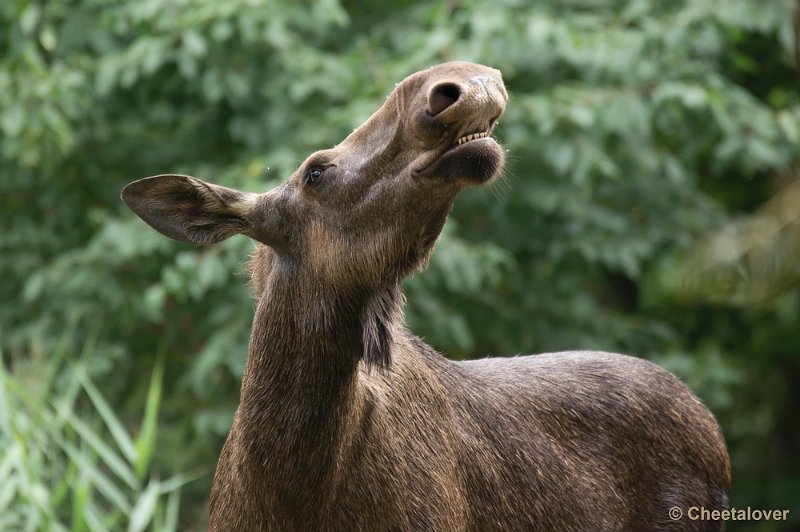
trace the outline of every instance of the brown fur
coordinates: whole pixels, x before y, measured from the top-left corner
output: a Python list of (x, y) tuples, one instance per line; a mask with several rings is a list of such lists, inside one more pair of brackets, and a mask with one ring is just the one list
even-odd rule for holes
[(455, 148), (458, 137), (490, 129), (505, 107), (507, 96), (497, 71), (468, 63), (449, 63), (415, 74), (399, 84), (379, 111), (338, 146), (312, 155), (284, 185), (263, 195), (239, 193), (184, 176), (160, 176), (135, 182), (123, 190), (123, 199), (152, 226), (173, 238), (207, 244), (239, 231), (262, 242), (251, 259), (256, 311), (238, 411), (219, 460), (210, 501), (211, 530), (719, 530), (723, 523), (669, 519), (670, 507), (726, 508), (731, 472), (724, 440), (712, 415), (677, 378), (651, 363), (627, 356), (600, 352), (572, 352), (466, 362), (450, 362), (408, 331), (403, 318), (402, 278), (425, 264), (457, 193), (466, 186), (485, 183), (496, 176), (503, 164), (503, 152), (493, 140), (475, 140)]

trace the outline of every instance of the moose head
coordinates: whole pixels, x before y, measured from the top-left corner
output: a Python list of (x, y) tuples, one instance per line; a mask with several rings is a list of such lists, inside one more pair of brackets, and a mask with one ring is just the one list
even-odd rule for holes
[(422, 266), (428, 258), (460, 189), (489, 182), (499, 174), (504, 164), (504, 150), (490, 135), (508, 100), (499, 70), (466, 62), (450, 62), (413, 74), (397, 85), (377, 112), (336, 146), (312, 153), (284, 183), (261, 195), (215, 185), (190, 176), (170, 174), (141, 179), (125, 187), (121, 197), (130, 208), (156, 230), (174, 239), (204, 246), (242, 233), (269, 247), (257, 250), (253, 285), (259, 298), (270, 270), (291, 270), (296, 278), (319, 280), (320, 290), (334, 287), (338, 296), (365, 300), (366, 314), (375, 326), (365, 326), (364, 359), (385, 368), (388, 364), (387, 329), (380, 317), (399, 295), (398, 285), (403, 278)]
[(312, 153), (285, 183), (263, 194), (243, 192), (201, 181), (194, 177), (169, 174), (142, 179), (125, 187), (121, 198), (148, 224), (172, 239), (203, 245), (217, 242), (235, 234), (244, 234), (272, 248), (279, 262), (290, 261), (346, 289), (361, 285), (369, 292), (406, 275), (427, 258), (458, 192), (466, 186), (483, 184), (493, 179), (503, 167), (504, 151), (490, 135), (508, 100), (499, 71), (471, 63), (453, 61), (415, 74), (396, 86), (381, 108), (337, 146)]

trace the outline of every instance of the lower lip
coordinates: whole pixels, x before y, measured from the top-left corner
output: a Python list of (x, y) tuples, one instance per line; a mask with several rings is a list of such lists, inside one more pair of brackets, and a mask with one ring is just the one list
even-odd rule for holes
[(481, 144), (497, 144), (497, 141), (491, 136), (484, 137), (465, 142), (460, 145), (457, 144), (449, 148), (439, 155), (434, 161), (422, 168), (415, 171), (415, 176), (421, 176), (427, 173), (428, 170), (436, 165), (445, 157), (450, 156), (450, 154), (463, 149), (468, 149), (471, 147), (477, 147)]
[(492, 142), (496, 142), (490, 135), (485, 137), (475, 138), (475, 139), (458, 144), (453, 145), (448, 151), (450, 151), (477, 143), (489, 141)]

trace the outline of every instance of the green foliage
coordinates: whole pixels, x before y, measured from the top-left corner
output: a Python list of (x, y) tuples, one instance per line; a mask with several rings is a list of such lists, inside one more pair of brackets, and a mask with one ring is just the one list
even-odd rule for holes
[[(147, 502), (159, 491), (140, 480), (147, 469), (211, 470), (235, 407), (252, 314), (243, 262), (252, 246), (244, 237), (201, 251), (160, 237), (126, 212), (117, 197), (123, 184), (146, 175), (176, 171), (247, 190), (262, 191), (287, 177), (310, 151), (335, 144), (377, 108), (396, 82), (412, 72), (447, 59), (467, 59), (501, 68), (512, 98), (496, 134), (509, 149), (507, 175), (489, 190), (470, 190), (460, 198), (427, 271), (406, 282), (410, 328), (456, 358), (580, 348), (621, 350), (656, 360), (686, 379), (721, 419), (734, 461), (733, 505), (791, 509), (795, 525), (800, 516), (796, 493), (800, 485), (799, 430), (794, 421), (800, 368), (797, 169), (800, 158), (800, 106), (794, 62), (794, 0), (545, 0), (533, 3), (516, 0), (443, 2), (409, 0), (393, 4), (328, 0), (290, 4), (273, 0), (6, 1), (0, 3), (0, 342), (10, 372), (3, 377), (8, 391), (24, 376), (18, 372), (36, 353), (78, 352), (89, 337), (98, 344), (82, 361), (78, 387), (98, 412), (87, 424), (131, 472)], [(107, 476), (118, 474), (84, 432), (68, 424), (77, 452)], [(188, 511), (200, 515), (209, 477), (183, 489)], [(75, 468), (75, 500), (98, 493), (89, 468)], [(132, 447), (125, 437), (145, 409), (146, 421)], [(69, 364), (58, 364), (58, 379), (69, 382)]]
[(75, 364), (65, 361), (65, 352), (61, 348), (49, 361), (36, 357), (30, 359), (12, 375), (0, 366), (0, 447), (3, 451), (0, 468), (0, 528), (20, 530), (115, 530), (127, 525), (130, 532), (146, 530), (175, 530), (178, 522), (180, 487), (187, 481), (180, 475), (161, 481), (151, 473), (162, 379), (162, 358), (156, 366), (149, 384), (147, 406), (137, 436), (129, 432), (88, 375), (83, 360), (94, 355), (89, 348)]

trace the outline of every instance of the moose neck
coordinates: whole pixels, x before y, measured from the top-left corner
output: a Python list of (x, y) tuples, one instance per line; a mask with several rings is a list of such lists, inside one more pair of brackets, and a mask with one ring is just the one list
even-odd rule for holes
[(320, 405), (315, 404), (343, 391), (355, 372), (360, 355), (360, 338), (359, 311), (362, 304), (359, 298), (337, 296), (323, 285), (303, 276), (282, 275), (278, 271), (272, 275), (256, 308), (248, 359), (243, 379), (241, 399), (244, 407), (255, 406), (260, 414), (280, 413), (282, 409), (293, 408), (292, 416), (297, 416), (299, 406), (310, 414)]
[[(343, 295), (332, 292), (331, 287), (296, 269), (276, 267), (267, 274), (256, 310), (248, 359), (243, 378), (240, 404), (234, 429), (248, 450), (240, 456), (259, 465), (259, 474), (275, 474), (284, 479), (305, 483), (326, 482), (334, 475), (334, 453), (340, 452), (350, 425), (357, 422), (363, 399), (357, 376), (358, 366), (362, 356), (363, 314), (373, 296), (367, 292)], [(319, 471), (309, 472), (312, 462)]]

